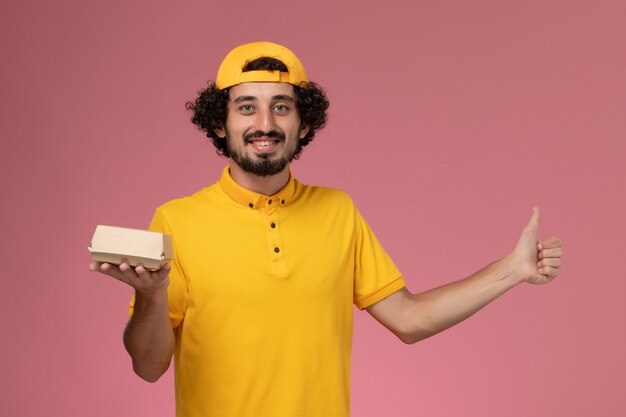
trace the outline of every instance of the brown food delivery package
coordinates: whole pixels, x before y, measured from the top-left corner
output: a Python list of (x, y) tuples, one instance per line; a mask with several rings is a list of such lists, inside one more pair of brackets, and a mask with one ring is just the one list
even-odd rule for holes
[(160, 269), (173, 258), (172, 240), (170, 235), (150, 231), (135, 229), (102, 225), (97, 225), (91, 243), (88, 248), (92, 255), (93, 260), (99, 262), (105, 262), (117, 265), (121, 264), (124, 259), (133, 267), (142, 264), (146, 269), (154, 271)]

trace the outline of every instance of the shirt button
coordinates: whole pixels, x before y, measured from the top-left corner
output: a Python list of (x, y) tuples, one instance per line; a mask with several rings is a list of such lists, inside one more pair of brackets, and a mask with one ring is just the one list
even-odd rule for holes
[(269, 199), (268, 202), (268, 204), (272, 204), (272, 199)]
[(275, 228), (276, 226), (276, 225), (273, 221), (271, 224), (271, 228)]
[(248, 207), (249, 206), (251, 208), (255, 207), (254, 206), (254, 204), (253, 203), (249, 203)]
[(277, 247), (275, 247), (274, 250), (275, 253), (279, 253), (280, 251), (281, 250)]

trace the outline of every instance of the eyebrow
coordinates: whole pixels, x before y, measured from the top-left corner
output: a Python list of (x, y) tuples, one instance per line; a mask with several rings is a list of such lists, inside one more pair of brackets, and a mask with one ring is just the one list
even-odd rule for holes
[[(242, 96), (238, 96), (234, 101), (234, 103), (240, 103), (246, 101), (256, 101), (257, 97), (253, 96), (249, 96), (243, 95)], [(292, 103), (295, 102), (294, 98), (288, 95), (274, 95), (273, 97), (272, 95), (272, 100), (279, 100), (288, 101)]]
[(293, 97), (292, 97), (288, 95), (276, 95), (271, 98), (274, 100), (279, 100), (288, 101), (293, 103), (294, 101)]
[(234, 101), (235, 103), (239, 103), (245, 101), (255, 101), (257, 97), (253, 96), (238, 96)]

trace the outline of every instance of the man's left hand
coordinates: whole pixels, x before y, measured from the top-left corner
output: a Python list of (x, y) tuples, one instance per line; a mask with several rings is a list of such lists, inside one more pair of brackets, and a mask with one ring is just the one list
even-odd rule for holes
[(561, 265), (561, 258), (563, 254), (562, 243), (559, 237), (551, 237), (547, 239), (539, 241), (537, 238), (537, 233), (540, 217), (539, 209), (535, 207), (533, 210), (533, 214), (528, 224), (524, 229), (516, 247), (512, 254), (513, 263), (512, 265), (522, 281), (534, 284), (545, 284), (551, 282), (557, 275), (558, 269)]

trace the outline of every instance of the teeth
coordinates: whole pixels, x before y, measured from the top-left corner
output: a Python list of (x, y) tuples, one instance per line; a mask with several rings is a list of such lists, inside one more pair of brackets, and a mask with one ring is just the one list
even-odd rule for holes
[(264, 146), (262, 147), (268, 146), (273, 142), (269, 141), (258, 141), (256, 143), (260, 146)]

